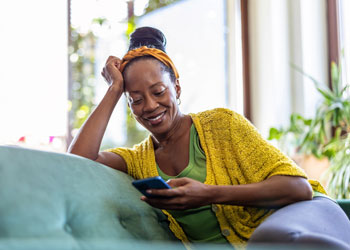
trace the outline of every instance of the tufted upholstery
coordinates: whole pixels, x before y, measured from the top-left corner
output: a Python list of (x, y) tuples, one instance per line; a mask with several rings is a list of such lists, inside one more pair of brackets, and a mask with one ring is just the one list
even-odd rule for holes
[[(89, 250), (141, 249), (162, 250), (184, 249), (183, 245), (177, 241), (169, 230), (167, 219), (159, 210), (152, 208), (139, 200), (140, 195), (138, 191), (131, 186), (131, 178), (125, 174), (84, 158), (72, 155), (47, 152), (7, 146), (0, 146), (0, 250), (47, 250), (51, 249), (64, 250), (78, 249)], [(281, 246), (264, 246), (252, 246), (248, 249), (294, 249), (293, 247)], [(210, 249), (227, 249), (227, 247), (207, 244), (199, 246), (201, 250)], [(343, 209), (350, 215), (350, 200), (339, 201)]]
[(129, 242), (136, 244), (140, 239), (154, 242), (177, 241), (169, 230), (167, 220), (160, 210), (154, 209), (139, 200), (140, 195), (138, 191), (131, 186), (131, 178), (125, 174), (89, 160), (78, 156), (33, 150), (16, 147), (0, 146), (0, 249), (7, 249), (12, 246), (22, 246), (27, 250), (31, 246), (35, 249), (79, 249), (83, 246), (94, 245), (94, 249), (110, 249), (106, 246), (114, 247), (118, 243), (130, 246)]

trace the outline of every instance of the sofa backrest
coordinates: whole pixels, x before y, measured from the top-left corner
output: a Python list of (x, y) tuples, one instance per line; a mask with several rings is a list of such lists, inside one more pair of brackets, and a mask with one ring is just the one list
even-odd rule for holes
[(350, 221), (350, 199), (340, 199), (338, 200), (337, 201), (337, 202), (347, 215)]
[(65, 242), (73, 242), (77, 239), (96, 239), (131, 240), (135, 239), (157, 241), (171, 241), (176, 240), (168, 228), (168, 222), (165, 216), (158, 210), (151, 207), (140, 200), (140, 193), (131, 184), (131, 178), (125, 174), (90, 160), (70, 154), (63, 154), (6, 146), (0, 146), (0, 238), (45, 238), (65, 240)]

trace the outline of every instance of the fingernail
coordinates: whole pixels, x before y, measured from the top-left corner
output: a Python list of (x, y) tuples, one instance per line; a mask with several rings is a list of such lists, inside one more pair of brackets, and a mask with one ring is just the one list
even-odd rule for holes
[(151, 194), (152, 192), (152, 190), (146, 190), (147, 193)]

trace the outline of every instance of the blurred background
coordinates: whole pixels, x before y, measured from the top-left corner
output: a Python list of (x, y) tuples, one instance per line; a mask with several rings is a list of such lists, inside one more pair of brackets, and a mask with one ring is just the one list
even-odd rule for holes
[[(64, 152), (82, 124), (106, 92), (107, 86), (100, 74), (108, 55), (123, 57), (128, 47), (128, 37), (136, 27), (151, 26), (163, 31), (168, 41), (167, 52), (179, 70), (182, 90), (180, 109), (185, 113), (197, 112), (216, 107), (226, 107), (242, 114), (254, 124), (262, 135), (290, 156), (314, 178), (322, 180), (327, 188), (333, 185), (334, 196), (350, 193), (350, 146), (349, 142), (350, 122), (349, 80), (350, 74), (350, 16), (350, 0), (108, 0), (70, 0), (66, 1), (24, 0), (3, 1), (0, 10), (0, 120), (0, 144), (14, 145), (58, 152)], [(131, 117), (124, 98), (116, 106), (100, 149), (122, 146), (130, 146), (141, 141), (148, 134)], [(311, 161), (316, 170), (307, 170), (306, 161)]]

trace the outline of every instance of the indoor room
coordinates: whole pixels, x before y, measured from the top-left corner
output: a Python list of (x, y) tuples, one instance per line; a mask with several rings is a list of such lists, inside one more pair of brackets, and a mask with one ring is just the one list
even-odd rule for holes
[(235, 248), (266, 249), (350, 249), (350, 16), (350, 0), (68, 0), (64, 1), (14, 0), (2, 2), (0, 10), (0, 118), (0, 249), (165, 249), (230, 249)]

